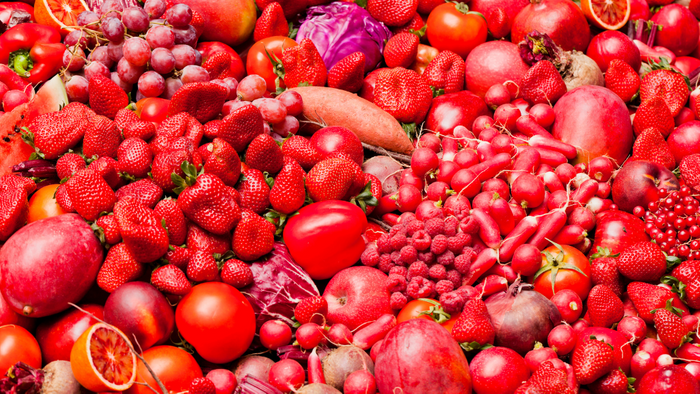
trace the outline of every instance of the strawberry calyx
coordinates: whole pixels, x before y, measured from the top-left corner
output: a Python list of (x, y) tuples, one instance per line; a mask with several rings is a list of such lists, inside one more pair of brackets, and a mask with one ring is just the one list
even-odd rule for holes
[(482, 345), (478, 342), (474, 341), (472, 342), (468, 342), (460, 343), (460, 347), (466, 351), (466, 352), (470, 352), (476, 350), (483, 350), (488, 349), (495, 346), (492, 345), (487, 343), (487, 344)]
[(426, 302), (432, 305), (426, 310), (419, 313), (419, 316), (427, 316), (434, 320), (437, 324), (442, 324), (446, 322), (453, 317), (443, 309), (441, 304), (437, 301), (432, 299), (421, 298), (418, 300)]
[(562, 246), (550, 240), (549, 241), (561, 251), (555, 255), (557, 256), (552, 255), (548, 250), (541, 253), (546, 257), (547, 264), (539, 269), (534, 276), (535, 280), (544, 273), (550, 272), (550, 279), (553, 295), (555, 292), (555, 288), (556, 278), (559, 270), (573, 270), (588, 278), (588, 276), (584, 272), (574, 265), (564, 262), (565, 253)]
[(191, 162), (185, 161), (181, 164), (181, 168), (186, 177), (184, 178), (174, 172), (171, 175), (171, 180), (177, 186), (173, 190), (176, 194), (180, 194), (186, 188), (195, 184), (197, 178), (203, 171), (203, 170), (198, 173), (195, 166)]
[(590, 261), (593, 261), (594, 259), (601, 258), (609, 257), (612, 258), (618, 257), (621, 253), (612, 254), (610, 253), (610, 249), (608, 248), (598, 246), (597, 248), (597, 252), (591, 255), (590, 257)]
[(351, 198), (350, 202), (358, 206), (366, 213), (367, 211), (367, 206), (374, 206), (378, 205), (378, 200), (371, 192), (372, 181), (369, 181), (362, 190), (359, 194)]
[(661, 283), (671, 286), (671, 291), (677, 294), (681, 300), (685, 301), (687, 299), (686, 288), (687, 286), (682, 282), (676, 278), (670, 275), (661, 278)]
[(222, 254), (220, 253), (214, 253), (213, 256), (217, 264), (218, 269), (221, 270), (226, 261), (230, 260), (236, 257), (233, 251), (229, 250)]
[(270, 208), (263, 216), (264, 219), (276, 226), (275, 235), (276, 239), (281, 237), (287, 221), (290, 218), (297, 215), (300, 212), (296, 211), (291, 214), (287, 215), (271, 209)]
[(653, 314), (657, 312), (658, 310), (663, 309), (667, 310), (680, 317), (682, 317), (683, 313), (681, 309), (674, 306), (673, 305), (673, 298), (669, 298), (666, 302), (665, 307), (663, 308), (657, 308), (650, 311)]
[(690, 79), (684, 74), (678, 71), (672, 67), (670, 63), (668, 58), (664, 56), (660, 56), (658, 62), (651, 58), (648, 63), (652, 71), (655, 70), (664, 70), (672, 72), (683, 76), (685, 82), (689, 90), (692, 90), (691, 83)]

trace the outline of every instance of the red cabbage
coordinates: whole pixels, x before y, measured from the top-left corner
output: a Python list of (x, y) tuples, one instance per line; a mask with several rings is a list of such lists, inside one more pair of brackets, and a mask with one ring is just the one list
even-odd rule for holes
[(327, 5), (310, 7), (307, 12), (307, 17), (302, 23), (296, 36), (296, 41), (300, 42), (306, 38), (310, 38), (318, 50), (326, 66), (329, 70), (339, 61), (352, 53), (359, 51), (364, 53), (366, 58), (365, 73), (374, 70), (381, 59), (384, 44), (391, 36), (390, 30), (382, 23), (373, 18), (368, 11), (354, 3), (344, 2), (334, 2)]

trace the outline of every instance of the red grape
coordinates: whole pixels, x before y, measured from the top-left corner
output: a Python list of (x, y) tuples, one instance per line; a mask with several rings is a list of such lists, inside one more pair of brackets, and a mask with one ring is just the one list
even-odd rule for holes
[(184, 85), (185, 84), (197, 82), (207, 82), (210, 80), (210, 76), (207, 70), (200, 66), (192, 65), (187, 65), (182, 71), (181, 79)]
[(165, 12), (165, 18), (167, 22), (176, 28), (186, 28), (190, 23), (192, 19), (192, 10), (188, 5), (184, 4), (176, 4)]
[(167, 5), (165, 0), (146, 0), (144, 4), (144, 9), (149, 15), (150, 19), (155, 19), (159, 18), (163, 15), (166, 10)]
[(85, 77), (77, 75), (73, 75), (65, 84), (66, 91), (68, 98), (70, 102), (76, 102), (87, 103), (89, 98), (89, 94), (88, 90), (89, 82)]
[(150, 28), (146, 34), (146, 39), (151, 48), (172, 48), (175, 44), (175, 36), (171, 28), (165, 26), (159, 25), (155, 25)]
[(155, 71), (148, 71), (141, 75), (138, 81), (138, 89), (144, 96), (149, 97), (156, 97), (162, 94), (165, 89), (165, 80), (160, 74)]
[(190, 46), (186, 45), (175, 45), (171, 50), (176, 60), (175, 67), (176, 69), (181, 70), (185, 68), (185, 66), (198, 64), (197, 61), (197, 51)]
[(122, 14), (122, 21), (127, 28), (132, 31), (140, 33), (146, 31), (149, 27), (149, 17), (147, 12), (142, 8), (137, 6), (133, 6), (125, 9)]
[(86, 62), (85, 55), (84, 51), (79, 47), (70, 47), (65, 50), (63, 57), (63, 67), (65, 67), (71, 72), (76, 72), (80, 70), (84, 67)]
[(117, 65), (117, 71), (119, 76), (124, 82), (132, 84), (137, 82), (140, 75), (142, 75), (146, 68), (144, 67), (135, 66), (128, 62), (126, 58), (122, 58)]
[(150, 59), (151, 51), (149, 44), (143, 39), (139, 37), (133, 37), (128, 39), (124, 42), (123, 51), (124, 58), (130, 63), (136, 66), (146, 66), (146, 65)]
[(170, 50), (163, 48), (155, 48), (152, 53), (150, 66), (153, 70), (161, 74), (168, 74), (174, 69), (175, 65), (175, 58)]
[(108, 68), (112, 68), (114, 61), (109, 57), (108, 48), (105, 46), (99, 46), (92, 51), (88, 57), (88, 60), (92, 61), (96, 61), (102, 63)]

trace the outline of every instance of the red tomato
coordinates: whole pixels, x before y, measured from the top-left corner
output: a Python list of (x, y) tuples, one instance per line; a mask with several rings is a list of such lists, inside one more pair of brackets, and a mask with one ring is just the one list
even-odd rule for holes
[(452, 315), (445, 312), (442, 308), (439, 302), (429, 299), (419, 299), (417, 300), (413, 300), (407, 303), (397, 316), (397, 324), (398, 324), (411, 319), (424, 319), (434, 321), (436, 322), (451, 332), (454, 325), (461, 313), (454, 314)]
[(441, 51), (448, 50), (455, 52), (464, 59), (465, 59), (472, 49), (486, 41), (488, 30), (486, 21), (482, 14), (474, 12), (470, 12), (467, 5), (463, 3), (455, 3), (449, 2), (437, 6), (430, 14), (427, 21), (427, 36), (431, 45)]
[(328, 279), (341, 270), (350, 266), (357, 262), (365, 248), (365, 243), (362, 235), (367, 225), (367, 220), (363, 211), (356, 205), (343, 201), (332, 200), (311, 204), (301, 209), (298, 214), (289, 219), (283, 233), (284, 240), (295, 262), (301, 266), (314, 280)]
[(142, 120), (160, 123), (166, 118), (170, 101), (166, 99), (155, 97), (150, 97), (139, 100), (136, 104), (136, 113)]
[(60, 206), (54, 197), (58, 184), (51, 184), (43, 187), (35, 192), (29, 200), (29, 208), (27, 222), (29, 223), (46, 218), (61, 215), (66, 213)]
[(232, 60), (231, 63), (230, 70), (236, 80), (239, 81), (247, 74), (242, 59), (236, 51), (228, 45), (221, 42), (212, 41), (210, 42), (200, 42), (196, 49), (202, 54), (202, 63), (204, 63), (209, 57), (218, 52), (225, 52), (231, 55)]
[[(192, 355), (179, 348), (171, 346), (156, 346), (143, 352), (142, 356), (171, 394), (188, 391), (193, 379), (203, 376), (201, 369)], [(147, 382), (151, 387), (158, 388), (157, 384), (143, 363), (139, 359), (137, 369), (137, 382)], [(135, 384), (125, 391), (125, 394), (153, 394), (153, 390), (143, 385)]]
[[(586, 299), (591, 288), (591, 279), (590, 264), (586, 256), (577, 249), (571, 246), (566, 245), (562, 245), (561, 250), (556, 246), (551, 246), (542, 252), (541, 272), (535, 278), (533, 283), (536, 290), (548, 298), (550, 298), (557, 292), (565, 289), (569, 289), (577, 293), (582, 300)], [(552, 275), (554, 275), (554, 283), (552, 283)]]
[(256, 329), (256, 321), (254, 312), (248, 300), (234, 287), (221, 282), (208, 282), (197, 285), (179, 303), (176, 310), (176, 325), (183, 338), (190, 343), (205, 360), (219, 364), (224, 364), (234, 360), (242, 355), (248, 348), (252, 342)]
[(13, 365), (20, 361), (24, 362), (34, 368), (41, 369), (42, 363), (41, 350), (37, 341), (26, 329), (16, 325), (5, 325), (0, 328), (0, 371), (6, 371)]
[(257, 42), (249, 49), (247, 57), (246, 66), (248, 74), (256, 74), (264, 78), (266, 82), (268, 91), (276, 91), (275, 81), (277, 77), (273, 70), (273, 66), (268, 57), (267, 52), (274, 58), (281, 60), (283, 50), (292, 47), (299, 45), (295, 41), (290, 38), (281, 36), (273, 36), (261, 40)]

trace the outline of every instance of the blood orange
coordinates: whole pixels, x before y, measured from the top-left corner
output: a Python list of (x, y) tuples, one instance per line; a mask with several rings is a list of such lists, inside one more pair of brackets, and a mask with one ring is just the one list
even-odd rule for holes
[(42, 24), (62, 29), (62, 33), (66, 34), (70, 27), (77, 26), (77, 16), (84, 11), (89, 9), (86, 3), (82, 0), (36, 0), (34, 7), (34, 11), (36, 22)]
[(75, 343), (71, 351), (70, 360), (73, 373), (77, 381), (84, 387), (94, 392), (115, 391), (124, 391), (133, 385), (136, 375), (136, 356), (132, 353), (129, 341), (123, 333), (112, 326), (102, 323), (97, 323), (84, 332)]
[(581, 9), (588, 20), (593, 24), (600, 28), (608, 30), (617, 30), (623, 27), (628, 21), (631, 11), (630, 0), (581, 0)]

